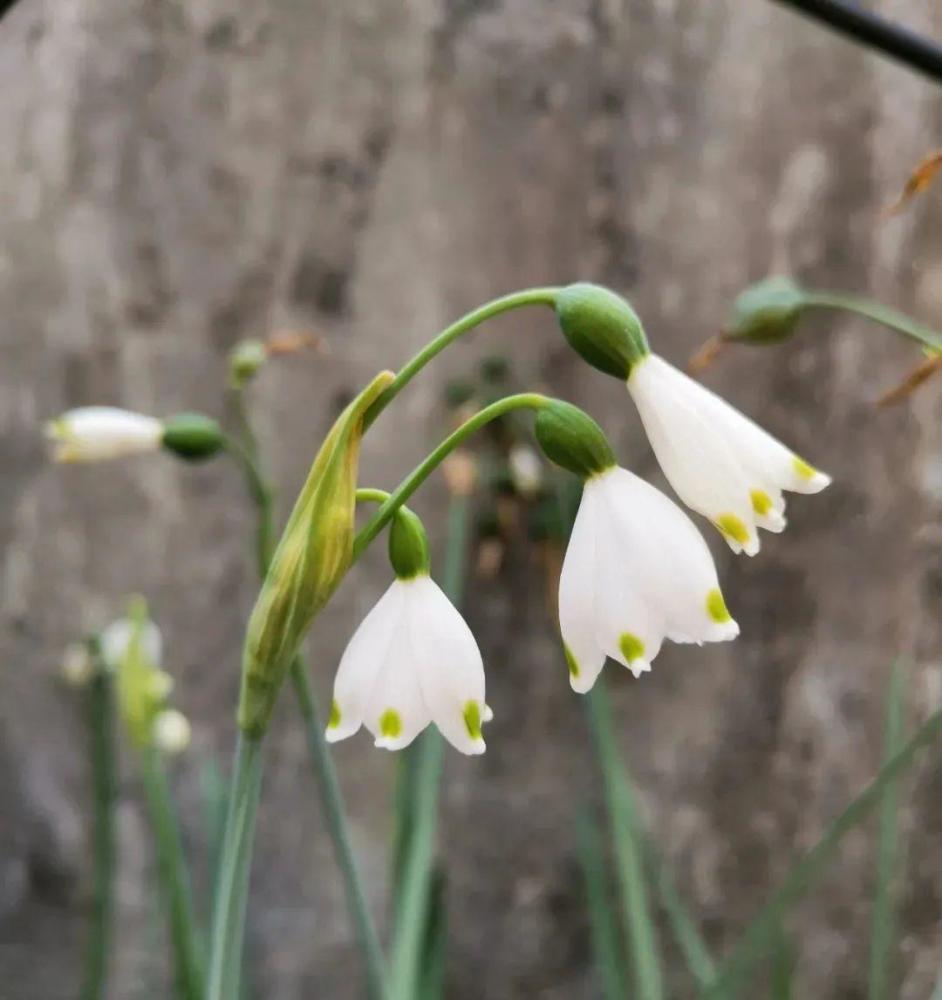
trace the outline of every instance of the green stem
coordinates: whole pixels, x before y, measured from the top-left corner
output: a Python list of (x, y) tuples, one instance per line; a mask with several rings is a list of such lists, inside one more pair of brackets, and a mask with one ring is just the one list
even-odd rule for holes
[(385, 408), (423, 367), (460, 336), (489, 319), (506, 312), (529, 305), (545, 305), (554, 308), (560, 288), (544, 287), (518, 291), (495, 299), (468, 313), (441, 332), (400, 369), (395, 378), (365, 413), (363, 421), (364, 432)]
[(175, 979), (178, 996), (183, 1000), (203, 1000), (205, 992), (205, 973), (200, 933), (197, 928), (187, 870), (179, 827), (162, 760), (158, 750), (152, 746), (145, 746), (141, 752), (141, 774), (154, 834), (161, 890), (167, 912), (175, 964)]
[[(347, 902), (364, 957), (370, 996), (375, 1000), (385, 1000), (385, 963), (382, 949), (353, 854), (339, 780), (323, 734), (324, 730), (303, 657), (299, 654), (292, 661), (290, 675), (303, 723), (322, 805), (344, 883)], [(257, 444), (245, 406), (242, 391), (236, 391), (236, 408), (241, 422), (244, 445), (234, 442), (231, 451), (243, 466), (249, 490), (256, 504), (258, 520), (257, 547), (259, 576), (264, 579), (274, 549), (273, 491), (269, 486), (260, 463)]]
[(934, 351), (942, 351), (942, 334), (914, 320), (902, 313), (874, 301), (848, 294), (825, 291), (814, 291), (806, 293), (804, 302), (807, 306), (845, 310), (855, 313), (894, 330), (899, 333)]
[(323, 735), (324, 727), (319, 718), (304, 663), (296, 658), (291, 669), (291, 677), (299, 707), (304, 721), (308, 745), (318, 782), (322, 804), (344, 882), (347, 899), (365, 960), (370, 997), (380, 1000), (386, 996), (384, 956), (359, 875), (348, 832), (346, 816), (338, 777)]
[[(245, 445), (230, 437), (224, 437), (224, 447), (236, 459), (243, 471), (248, 489), (258, 513), (256, 535), (256, 559), (260, 576), (264, 579), (274, 549), (273, 518), (274, 493), (262, 472), (254, 446), (254, 439), (250, 438)], [(241, 396), (241, 392), (237, 392), (237, 396)]]
[(110, 949), (114, 903), (115, 835), (114, 805), (116, 782), (114, 699), (112, 676), (101, 664), (96, 649), (89, 654), (94, 655), (98, 667), (88, 689), (88, 719), (94, 795), (94, 891), (91, 926), (81, 1000), (103, 1000), (106, 990), (108, 957)]
[(242, 949), (253, 839), (262, 775), (262, 741), (240, 733), (238, 739), (216, 896), (207, 1000), (239, 1000), (241, 987)]
[(610, 706), (604, 682), (600, 679), (588, 696), (589, 717), (603, 773), (611, 819), (618, 870), (639, 1000), (662, 1000), (664, 993), (655, 926), (650, 908), (640, 841), (640, 824), (627, 773), (621, 761), (616, 744)]
[(522, 408), (540, 409), (549, 403), (548, 397), (535, 393), (524, 393), (506, 397), (484, 408), (466, 421), (434, 449), (387, 498), (374, 516), (355, 537), (353, 549), (353, 561), (357, 559), (399, 509), (447, 456), (478, 430), (489, 422), (509, 412)]

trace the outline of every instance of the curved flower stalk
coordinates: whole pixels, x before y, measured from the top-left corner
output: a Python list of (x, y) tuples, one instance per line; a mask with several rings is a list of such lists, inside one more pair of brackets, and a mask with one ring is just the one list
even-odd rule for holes
[(104, 406), (90, 406), (70, 410), (45, 425), (45, 434), (52, 446), (52, 460), (63, 463), (94, 463), (166, 449), (185, 459), (198, 460), (214, 455), (225, 443), (221, 430), (215, 421), (199, 414), (181, 414), (164, 420), (114, 407)]
[(326, 737), (330, 743), (349, 737), (365, 725), (375, 737), (375, 746), (396, 751), (408, 746), (430, 722), (434, 722), (447, 740), (463, 754), (482, 754), (485, 749), (481, 725), (493, 717), (484, 700), (485, 680), (481, 655), (472, 633), (455, 607), (430, 576), (426, 534), (417, 516), (405, 508), (398, 509), (390, 530), (390, 558), (397, 577), (360, 625), (343, 654), (335, 682), (334, 699)]
[(759, 551), (758, 527), (778, 533), (785, 527), (783, 490), (816, 494), (831, 481), (724, 400), (651, 352), (638, 317), (624, 299), (603, 288), (579, 283), (563, 290), (557, 300), (557, 315), (564, 334), (576, 351), (597, 368), (624, 380), (635, 403), (656, 456), (670, 484), (688, 507), (708, 517), (734, 551), (754, 555)]
[(582, 410), (556, 401), (536, 415), (536, 435), (548, 458), (584, 479), (584, 490), (560, 574), (559, 617), (572, 689), (583, 694), (592, 688), (608, 656), (630, 669), (636, 678), (649, 669), (665, 638), (685, 644), (733, 640), (740, 632), (725, 605), (710, 552), (700, 533), (683, 511), (662, 493), (627, 470), (619, 468), (601, 429)]

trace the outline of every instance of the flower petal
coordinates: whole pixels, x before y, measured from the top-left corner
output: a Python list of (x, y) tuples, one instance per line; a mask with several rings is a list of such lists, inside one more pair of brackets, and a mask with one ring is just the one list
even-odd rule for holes
[(753, 555), (760, 549), (747, 472), (726, 440), (724, 431), (705, 416), (699, 407), (701, 387), (655, 355), (651, 355), (635, 366), (627, 384), (661, 467), (674, 490), (687, 506), (709, 518), (721, 532), (733, 551)]
[(480, 726), (491, 716), (485, 703), (485, 677), (482, 659), (476, 642), (464, 619), (438, 585), (427, 576), (419, 576), (408, 585), (407, 612), (411, 649), (424, 703), (433, 720), (447, 740), (459, 751), (466, 754), (480, 754), (486, 750)]
[(603, 500), (609, 512), (614, 536), (618, 539), (617, 550), (625, 554), (631, 573), (639, 580), (644, 600), (657, 611), (660, 621), (657, 633), (682, 642), (722, 641), (738, 635), (738, 627), (722, 605), (724, 614), (720, 614), (713, 594), (720, 595), (716, 571), (712, 556), (701, 534), (688, 516), (670, 499), (654, 487), (625, 469), (612, 471), (604, 489)]
[(46, 435), (53, 443), (53, 459), (64, 462), (95, 462), (158, 449), (163, 435), (163, 424), (155, 418), (113, 407), (91, 406), (72, 410), (46, 425)]
[(335, 742), (354, 734), (361, 726), (373, 691), (377, 684), (380, 673), (386, 669), (395, 632), (402, 624), (405, 599), (402, 584), (398, 580), (393, 582), (360, 624), (344, 651), (334, 683), (334, 697), (325, 738), (330, 742)]
[(605, 655), (596, 639), (596, 579), (597, 571), (596, 548), (596, 497), (591, 480), (584, 490), (567, 548), (560, 576), (559, 593), (559, 620), (572, 688), (579, 693), (584, 693), (591, 689), (605, 662)]

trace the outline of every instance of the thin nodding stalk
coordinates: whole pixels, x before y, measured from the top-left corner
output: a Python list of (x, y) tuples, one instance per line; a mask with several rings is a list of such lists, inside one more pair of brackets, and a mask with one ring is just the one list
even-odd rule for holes
[(115, 742), (115, 707), (112, 675), (103, 665), (96, 641), (89, 641), (89, 655), (93, 657), (96, 668), (88, 689), (88, 722), (93, 782), (94, 820), (93, 846), (94, 858), (94, 890), (91, 927), (88, 940), (82, 989), (80, 995), (83, 1000), (103, 1000), (106, 993), (108, 958), (111, 944), (114, 907), (116, 751)]
[(368, 428), (385, 408), (412, 379), (420, 371), (435, 357), (459, 337), (491, 318), (518, 308), (534, 305), (554, 307), (560, 289), (555, 287), (543, 287), (518, 291), (495, 299), (466, 314), (435, 337), (399, 370), (395, 378), (365, 413), (363, 420), (364, 430)]
[(467, 420), (433, 450), (393, 492), (382, 502), (378, 511), (354, 538), (353, 560), (356, 561), (398, 510), (444, 460), (453, 451), (480, 428), (509, 412), (521, 409), (539, 409), (547, 405), (549, 398), (537, 393), (523, 393), (506, 397), (484, 408)]
[(860, 315), (897, 332), (934, 352), (942, 352), (942, 334), (912, 319), (901, 312), (868, 299), (853, 295), (822, 290), (806, 292), (803, 300), (807, 306), (848, 311)]

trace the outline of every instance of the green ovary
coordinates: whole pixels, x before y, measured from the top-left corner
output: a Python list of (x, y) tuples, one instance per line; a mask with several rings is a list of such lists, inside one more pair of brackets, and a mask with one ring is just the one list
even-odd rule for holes
[(383, 737), (391, 738), (395, 738), (401, 735), (403, 726), (401, 717), (398, 712), (393, 709), (386, 709), (380, 717), (379, 724), (380, 732)]
[(469, 735), (472, 740), (478, 740), (482, 738), (480, 704), (475, 701), (468, 701), (464, 709), (463, 716), (466, 729)]
[(798, 456), (793, 456), (792, 463), (795, 473), (802, 479), (807, 480), (811, 480), (818, 474), (815, 468)]
[(724, 513), (717, 517), (715, 523), (718, 528), (721, 532), (741, 545), (745, 545), (749, 540), (749, 532), (747, 527), (743, 520), (736, 515), (731, 513)]
[(568, 645), (564, 644), (564, 652), (570, 676), (577, 679), (580, 675), (580, 667), (574, 655)]
[(631, 632), (626, 632), (621, 635), (619, 642), (619, 646), (622, 652), (629, 664), (636, 660), (643, 658), (645, 650), (645, 643), (638, 637)]
[(332, 729), (339, 726), (341, 719), (341, 714), (340, 707), (335, 698), (332, 702), (328, 722), (328, 727)]
[(706, 598), (706, 609), (711, 619), (718, 624), (725, 624), (733, 619), (727, 608), (721, 592), (717, 587), (709, 591)]
[(772, 498), (763, 490), (756, 489), (751, 491), (750, 495), (753, 509), (757, 515), (763, 516), (769, 513), (773, 506)]

